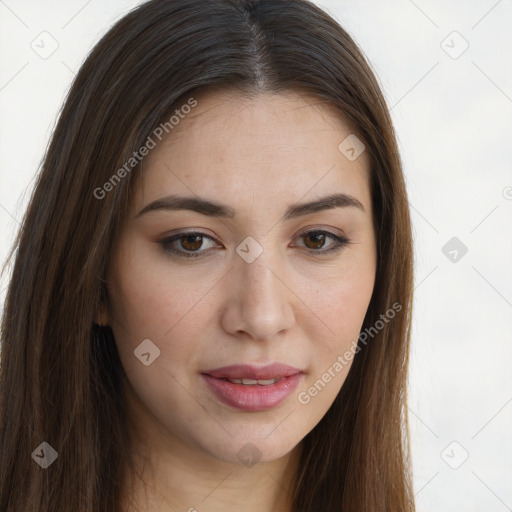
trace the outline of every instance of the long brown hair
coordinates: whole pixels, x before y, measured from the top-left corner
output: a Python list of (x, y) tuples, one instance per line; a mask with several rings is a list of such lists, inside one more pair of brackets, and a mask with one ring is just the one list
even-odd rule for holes
[[(2, 321), (2, 350), (0, 368), (0, 512), (120, 511), (122, 473), (131, 464), (122, 381), (124, 374), (111, 332), (94, 326), (101, 303), (107, 298), (106, 273), (112, 248), (131, 200), (132, 185), (138, 165), (101, 198), (93, 192), (104, 185), (147, 140), (148, 135), (193, 93), (216, 88), (234, 88), (250, 97), (259, 92), (306, 91), (337, 112), (365, 144), (371, 167), (371, 189), (377, 240), (378, 261), (375, 287), (362, 328), (376, 331), (368, 342), (360, 338), (358, 352), (342, 389), (326, 415), (303, 440), (302, 460), (294, 489), (294, 511), (401, 512), (414, 510), (408, 452), (406, 405), (406, 383), (412, 300), (412, 247), (408, 203), (394, 131), (380, 88), (365, 58), (349, 35), (321, 9), (305, 0), (153, 0), (143, 4), (118, 21), (93, 49), (78, 73), (63, 108), (14, 247), (15, 258)], [(45, 441), (59, 454), (55, 462), (43, 470), (31, 454)], [(373, 327), (394, 303), (402, 306), (394, 319), (378, 330)]]

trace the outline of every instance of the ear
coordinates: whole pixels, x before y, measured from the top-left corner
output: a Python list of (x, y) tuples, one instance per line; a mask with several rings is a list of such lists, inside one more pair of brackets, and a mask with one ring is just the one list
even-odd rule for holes
[(101, 326), (104, 326), (109, 325), (109, 320), (110, 322), (108, 311), (107, 305), (106, 305), (105, 301), (102, 301), (96, 320), (96, 323)]

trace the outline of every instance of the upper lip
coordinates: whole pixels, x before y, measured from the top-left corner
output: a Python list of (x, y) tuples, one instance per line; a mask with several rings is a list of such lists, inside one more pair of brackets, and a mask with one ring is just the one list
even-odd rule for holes
[(303, 372), (301, 370), (291, 366), (279, 363), (275, 363), (262, 366), (257, 366), (245, 364), (233, 365), (201, 372), (216, 378), (241, 379), (252, 379), (256, 380), (271, 379), (277, 379), (294, 375)]

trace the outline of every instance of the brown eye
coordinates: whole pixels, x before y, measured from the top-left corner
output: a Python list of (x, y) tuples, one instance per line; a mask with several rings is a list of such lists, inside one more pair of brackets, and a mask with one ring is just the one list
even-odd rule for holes
[(203, 243), (202, 237), (198, 235), (192, 234), (193, 235), (189, 235), (182, 237), (181, 242), (181, 244), (182, 248), (188, 251), (195, 251), (201, 248), (201, 247)]
[(303, 239), (306, 243), (306, 240), (311, 240), (311, 245), (305, 243), (306, 247), (310, 249), (321, 249), (323, 246), (325, 242), (325, 238), (326, 238), (325, 234), (320, 232), (310, 232), (303, 236)]
[[(319, 230), (311, 230), (302, 233), (299, 238), (303, 240), (304, 245), (303, 246), (313, 254), (323, 255), (329, 253), (342, 249), (345, 246), (351, 242), (343, 236), (339, 236), (327, 231)], [(328, 239), (332, 240), (330, 244), (326, 245)]]
[[(208, 242), (215, 244), (215, 240), (210, 236), (200, 232), (183, 232), (156, 242), (161, 245), (164, 251), (171, 254), (184, 257), (197, 257), (206, 256), (211, 252), (207, 249), (213, 249), (214, 245), (208, 248)], [(313, 254), (324, 255), (341, 249), (351, 242), (347, 238), (333, 234), (327, 231), (317, 230), (309, 230), (298, 236), (304, 243), (303, 247)], [(328, 239), (332, 240), (330, 244), (326, 245)]]
[[(214, 243), (214, 239), (204, 233), (198, 232), (183, 232), (159, 241), (158, 242), (162, 247), (164, 251), (178, 256), (193, 257), (203, 256), (207, 252), (208, 246), (208, 242)], [(206, 249), (204, 246), (206, 241)]]

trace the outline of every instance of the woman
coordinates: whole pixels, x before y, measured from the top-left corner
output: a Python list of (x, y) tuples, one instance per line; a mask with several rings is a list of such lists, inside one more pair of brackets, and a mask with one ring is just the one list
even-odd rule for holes
[(16, 244), (16, 255), (2, 324), (0, 509), (4, 511), (167, 511), (182, 510), (365, 511), (414, 511), (408, 459), (406, 385), (412, 292), (412, 247), (407, 197), (390, 116), (376, 80), (359, 49), (345, 31), (321, 9), (303, 0), (153, 0), (138, 7), (118, 22), (95, 47), (78, 74), (61, 113)]

